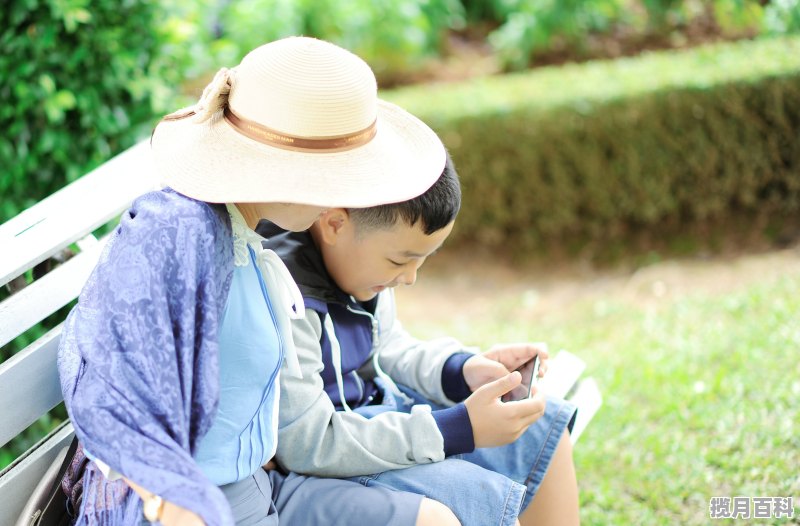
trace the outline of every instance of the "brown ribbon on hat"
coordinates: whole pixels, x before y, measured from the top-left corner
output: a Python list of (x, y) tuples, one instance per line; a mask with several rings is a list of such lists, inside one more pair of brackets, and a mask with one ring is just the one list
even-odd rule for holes
[(349, 150), (361, 146), (370, 142), (377, 132), (376, 120), (366, 128), (355, 133), (332, 137), (320, 138), (311, 138), (288, 135), (237, 115), (227, 105), (224, 110), (224, 116), (227, 122), (238, 132), (261, 143), (289, 150), (328, 153)]

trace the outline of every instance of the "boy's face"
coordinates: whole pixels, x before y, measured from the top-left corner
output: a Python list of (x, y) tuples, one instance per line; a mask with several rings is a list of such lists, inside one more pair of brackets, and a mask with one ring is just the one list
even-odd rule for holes
[(415, 282), (417, 271), (428, 257), (440, 247), (453, 228), (453, 222), (428, 236), (424, 233), (419, 222), (412, 227), (399, 220), (392, 228), (358, 229), (344, 209), (330, 209), (313, 225), (311, 232), (319, 247), (327, 270), (333, 279), (342, 290), (360, 301), (368, 301), (385, 289), (401, 284), (410, 285)]

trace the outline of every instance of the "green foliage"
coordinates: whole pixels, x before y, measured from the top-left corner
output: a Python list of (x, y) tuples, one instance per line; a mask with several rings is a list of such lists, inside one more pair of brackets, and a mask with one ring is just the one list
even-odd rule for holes
[(63, 402), (40, 418), (7, 444), (0, 449), (0, 470), (5, 468), (54, 429), (67, 420), (68, 416)]
[(174, 4), (174, 23), (180, 24), (188, 17), (201, 23), (195, 36), (210, 44), (201, 49), (189, 50), (194, 64), (206, 65), (209, 70), (221, 64), (234, 65), (250, 50), (268, 41), (292, 35), (306, 35), (332, 41), (352, 51), (369, 62), (379, 77), (411, 70), (420, 65), (422, 60), (438, 54), (442, 38), (446, 29), (462, 27), (463, 23), (463, 8), (459, 0), (412, 0), (401, 2), (386, 0), (356, 0), (345, 2), (333, 0), (256, 0), (248, 2), (233, 2), (222, 6), (206, 1), (194, 4)]
[(800, 148), (800, 38), (783, 38), (706, 47), (687, 52), (654, 53), (640, 58), (553, 68), (454, 85), (408, 88), (382, 94), (432, 124), (450, 150), (462, 179), (465, 206), (461, 211), (453, 237), (462, 241), (477, 241), (497, 247), (512, 246), (520, 252), (567, 239), (615, 240), (632, 227), (663, 231), (666, 225), (683, 225), (730, 218), (746, 212), (776, 217), (800, 209)]
[(800, 3), (796, 0), (786, 0), (778, 2), (758, 2), (751, 0), (715, 0), (708, 2), (683, 0), (464, 0), (465, 10), (471, 21), (489, 20), (499, 26), (489, 36), (489, 40), (507, 67), (514, 69), (524, 69), (542, 53), (567, 51), (570, 57), (581, 58), (594, 37), (603, 36), (610, 40), (618, 39), (644, 42), (651, 38), (677, 43), (686, 38), (687, 28), (695, 23), (707, 37), (732, 37), (747, 34), (786, 34), (800, 31)]
[(220, 2), (213, 0), (200, 0), (191, 3), (169, 0), (164, 3), (172, 33), (182, 36), (183, 41), (170, 50), (197, 78), (222, 65), (236, 64), (247, 51), (270, 40), (300, 34), (326, 39), (350, 49), (367, 60), (381, 78), (393, 80), (418, 68), (426, 59), (441, 54), (444, 34), (449, 30), (460, 30), (473, 26), (491, 29), (489, 40), (504, 64), (511, 69), (524, 69), (541, 53), (560, 52), (574, 58), (583, 57), (596, 37), (643, 42), (650, 38), (680, 42), (693, 23), (705, 37), (729, 37), (760, 33), (783, 34), (800, 31), (800, 4), (795, 0), (762, 3), (751, 0), (715, 0), (708, 2), (685, 0), (408, 0), (401, 2), (386, 0), (255, 0), (247, 2)]
[(155, 60), (162, 46), (157, 32), (141, 29), (155, 27), (160, 18), (156, 1), (130, 1), (48, 0), (14, 0), (0, 10), (0, 97), (4, 102), (0, 109), (0, 165), (5, 166), (0, 181), (0, 223), (129, 146), (144, 133), (165, 100), (167, 64)]
[(526, 67), (534, 54), (540, 51), (552, 49), (556, 43), (579, 49), (591, 33), (606, 32), (625, 15), (625, 4), (619, 0), (507, 0), (503, 2), (503, 8), (496, 10), (505, 23), (490, 35), (489, 40), (500, 53), (507, 64), (518, 69)]
[(645, 9), (650, 27), (654, 30), (659, 31), (663, 31), (669, 28), (671, 17), (677, 17), (684, 0), (642, 0), (642, 4)]
[(771, 2), (765, 7), (764, 20), (764, 27), (767, 32), (779, 34), (792, 33), (800, 32), (800, 0), (783, 0), (781, 1)]

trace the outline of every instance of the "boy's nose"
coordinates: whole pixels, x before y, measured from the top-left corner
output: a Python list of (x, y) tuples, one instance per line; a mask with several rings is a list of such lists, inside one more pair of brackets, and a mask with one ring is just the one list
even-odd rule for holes
[(412, 285), (415, 283), (417, 275), (417, 267), (411, 267), (405, 271), (397, 278), (396, 282), (406, 285)]

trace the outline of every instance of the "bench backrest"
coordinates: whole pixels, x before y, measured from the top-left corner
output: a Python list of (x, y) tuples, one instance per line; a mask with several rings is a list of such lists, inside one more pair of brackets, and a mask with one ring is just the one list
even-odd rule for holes
[[(137, 196), (155, 187), (155, 180), (148, 141), (143, 141), (0, 226), (0, 285), (14, 289), (23, 288), (0, 303), (0, 346), (5, 345), (76, 298), (99, 257), (104, 240), (96, 240), (92, 234), (97, 228), (119, 216)], [(59, 325), (0, 365), (0, 448), (61, 402), (62, 398), (56, 367), (56, 358), (61, 329)], [(13, 524), (35, 486), (62, 447), (68, 443), (73, 433), (68, 422), (31, 448), (0, 473), (0, 525)], [(25, 273), (52, 258), (62, 260), (65, 249), (76, 245), (78, 253), (25, 287)]]

